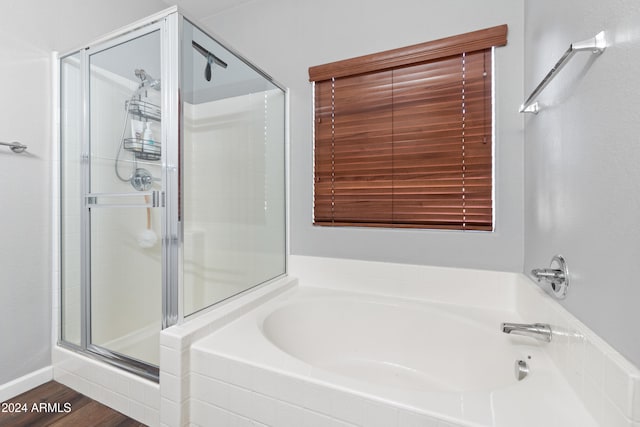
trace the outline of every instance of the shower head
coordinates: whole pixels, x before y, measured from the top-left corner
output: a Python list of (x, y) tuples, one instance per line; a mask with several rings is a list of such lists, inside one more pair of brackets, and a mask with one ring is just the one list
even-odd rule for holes
[(192, 46), (201, 54), (206, 58), (207, 63), (205, 67), (204, 73), (206, 81), (211, 81), (212, 75), (212, 63), (220, 66), (223, 68), (227, 68), (227, 64), (215, 55), (202, 46), (196, 42), (192, 40)]
[(134, 72), (137, 77), (141, 80), (138, 90), (145, 88), (152, 88), (159, 91), (160, 89), (160, 79), (155, 79), (148, 74), (146, 72), (144, 69), (136, 69)]

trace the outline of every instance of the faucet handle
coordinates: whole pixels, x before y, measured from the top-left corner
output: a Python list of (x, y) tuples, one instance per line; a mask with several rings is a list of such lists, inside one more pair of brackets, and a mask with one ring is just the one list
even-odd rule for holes
[(566, 297), (569, 284), (569, 273), (566, 261), (561, 255), (555, 255), (550, 264), (550, 268), (534, 269), (531, 271), (531, 275), (540, 283), (542, 281), (549, 283), (552, 290), (552, 294), (558, 299), (562, 299)]

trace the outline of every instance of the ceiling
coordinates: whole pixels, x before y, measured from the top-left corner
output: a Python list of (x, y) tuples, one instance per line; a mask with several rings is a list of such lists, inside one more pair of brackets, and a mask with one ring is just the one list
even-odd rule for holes
[(189, 15), (200, 21), (205, 20), (206, 18), (224, 11), (238, 6), (242, 4), (250, 2), (255, 0), (161, 0), (169, 6), (177, 5)]

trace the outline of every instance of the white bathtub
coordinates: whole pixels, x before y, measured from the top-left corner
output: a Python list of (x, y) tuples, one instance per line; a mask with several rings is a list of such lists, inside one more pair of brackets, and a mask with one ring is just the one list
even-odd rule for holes
[[(543, 344), (530, 338), (507, 336), (499, 331), (500, 322), (522, 322), (514, 310), (454, 305), (308, 287), (298, 287), (279, 296), (194, 344), (191, 350), (191, 419), (195, 425), (206, 425), (214, 420), (221, 425), (232, 425), (243, 420), (276, 427), (322, 426), (363, 426), (400, 427), (408, 426), (586, 427), (597, 426), (544, 351)], [(526, 360), (531, 370), (522, 382), (515, 379), (514, 369), (515, 360)]]
[(495, 390), (516, 383), (513, 366), (516, 359), (527, 359), (528, 353), (515, 346), (497, 330), (500, 319), (510, 315), (496, 316), (485, 311), (398, 301), (379, 297), (333, 293), (313, 297), (314, 292), (302, 291), (292, 300), (267, 315), (259, 324), (265, 336), (277, 347), (289, 354), (315, 367), (383, 387), (396, 387), (404, 390), (436, 392), (462, 392)]

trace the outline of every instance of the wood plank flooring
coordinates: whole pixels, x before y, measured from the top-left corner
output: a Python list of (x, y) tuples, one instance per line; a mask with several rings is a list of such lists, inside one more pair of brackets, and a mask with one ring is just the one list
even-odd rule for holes
[(0, 403), (0, 427), (95, 427), (144, 427), (144, 425), (63, 385), (56, 382), (51, 381), (15, 397), (5, 402)]

